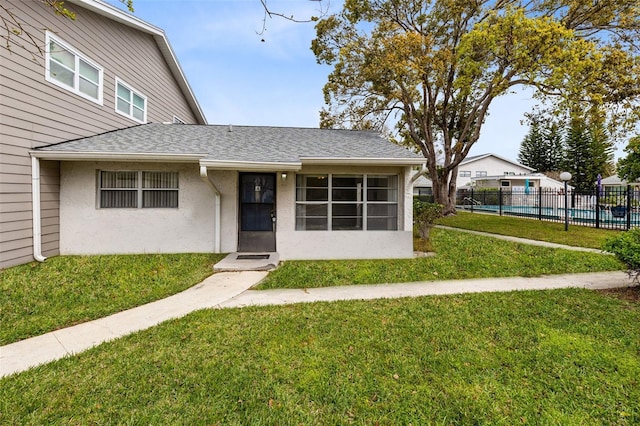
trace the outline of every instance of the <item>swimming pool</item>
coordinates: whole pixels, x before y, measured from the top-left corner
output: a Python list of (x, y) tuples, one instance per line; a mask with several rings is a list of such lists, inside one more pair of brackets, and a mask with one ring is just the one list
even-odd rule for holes
[[(535, 218), (544, 220), (561, 221), (565, 221), (565, 208), (561, 207), (539, 207), (535, 206), (491, 205), (460, 205), (456, 207), (461, 210), (492, 213), (499, 214)], [(572, 223), (593, 226), (598, 222), (608, 228), (625, 229), (627, 225), (627, 215), (620, 218), (614, 216), (609, 208), (601, 208), (597, 213), (595, 209), (588, 209), (568, 208), (569, 219)], [(629, 216), (630, 222), (630, 227), (640, 227), (640, 211), (636, 210), (632, 210)]]

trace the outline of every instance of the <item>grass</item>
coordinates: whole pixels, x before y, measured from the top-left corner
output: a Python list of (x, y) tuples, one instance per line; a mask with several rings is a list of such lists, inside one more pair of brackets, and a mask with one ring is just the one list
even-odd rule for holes
[(431, 230), (431, 243), (436, 253), (435, 257), (404, 259), (370, 260), (310, 261), (288, 261), (272, 272), (259, 284), (258, 289), (282, 288), (306, 288), (342, 285), (403, 282), (493, 277), (522, 276), (526, 277), (553, 274), (590, 272), (625, 269), (624, 265), (613, 256), (540, 247), (509, 242), (487, 237), (469, 234), (452, 230), (435, 229)]
[(607, 238), (617, 235), (622, 231), (608, 230), (582, 226), (570, 225), (568, 231), (564, 231), (564, 224), (506, 216), (464, 212), (460, 212), (456, 215), (438, 219), (437, 224), (452, 227), (493, 233), (574, 246), (600, 249)]
[(567, 290), (481, 294), (406, 299), (305, 304), (286, 306), (201, 311), (73, 356), (0, 380), (0, 424), (154, 424), (295, 425), (355, 424), (370, 425), (423, 424), (596, 424), (629, 425), (640, 423), (640, 305), (585, 290)]
[(0, 343), (2, 345), (64, 327), (98, 318), (172, 295), (190, 287), (212, 274), (212, 266), (225, 255), (198, 254), (89, 256), (62, 256), (50, 258), (44, 263), (32, 263), (6, 269), (0, 271)]

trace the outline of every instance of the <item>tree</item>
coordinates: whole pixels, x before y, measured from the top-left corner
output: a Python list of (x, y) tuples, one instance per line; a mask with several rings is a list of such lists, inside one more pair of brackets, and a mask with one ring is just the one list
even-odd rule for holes
[(529, 127), (529, 131), (521, 143), (518, 158), (519, 162), (538, 171), (545, 171), (546, 165), (545, 156), (546, 158), (546, 153), (543, 142), (543, 135), (541, 131), (539, 120), (534, 120)]
[(627, 154), (626, 157), (622, 158), (618, 161), (618, 176), (628, 182), (634, 182), (640, 180), (640, 135), (631, 138), (624, 150)]
[(570, 172), (572, 176), (571, 183), (577, 191), (584, 191), (592, 188), (592, 183), (590, 180), (589, 165), (590, 159), (590, 141), (584, 121), (575, 117), (571, 121), (567, 130), (565, 142), (566, 150), (566, 157), (564, 167), (564, 171)]
[(563, 130), (561, 126), (558, 122), (554, 121), (551, 125), (544, 129), (543, 133), (544, 135), (544, 143), (547, 150), (547, 160), (548, 162), (546, 170), (540, 170), (547, 173), (560, 171), (565, 159), (565, 148), (563, 138)]
[(626, 119), (637, 120), (640, 113), (637, 101), (640, 96), (638, 45), (634, 44), (640, 39), (640, 15), (637, 0), (531, 0), (527, 1), (461, 0), (347, 0), (340, 13), (327, 16), (316, 24), (317, 38), (311, 43), (318, 62), (332, 65), (333, 69), (324, 88), (326, 107), (320, 113), (322, 127), (395, 129), (394, 137), (425, 155), (429, 175), (433, 182), (435, 201), (443, 205), (445, 214), (454, 213), (457, 169), (479, 137), (481, 128), (493, 100), (519, 86), (530, 86), (536, 89), (536, 96), (550, 100), (550, 108), (566, 109), (565, 101), (578, 102), (586, 108), (616, 105), (618, 114), (612, 114), (610, 118), (619, 123)]
[(566, 153), (564, 169), (572, 174), (571, 184), (579, 191), (590, 191), (595, 187), (598, 175), (607, 176), (613, 173), (613, 152), (614, 148), (608, 137), (601, 120), (597, 118), (591, 118), (591, 122), (581, 116), (573, 116), (568, 127), (565, 141)]
[(561, 167), (564, 157), (562, 136), (558, 124), (554, 123), (546, 127), (542, 127), (542, 122), (541, 118), (532, 118), (529, 131), (521, 143), (518, 160), (519, 162), (540, 172), (546, 173), (547, 172), (558, 171)]

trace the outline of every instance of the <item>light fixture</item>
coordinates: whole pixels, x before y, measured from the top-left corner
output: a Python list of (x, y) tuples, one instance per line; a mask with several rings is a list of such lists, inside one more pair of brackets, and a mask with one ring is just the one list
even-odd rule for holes
[(286, 181), (287, 177), (287, 173), (286, 172), (282, 172), (281, 174), (281, 178), (283, 182)]
[(568, 172), (562, 172), (560, 175), (560, 179), (565, 182), (571, 180), (572, 176), (572, 174)]

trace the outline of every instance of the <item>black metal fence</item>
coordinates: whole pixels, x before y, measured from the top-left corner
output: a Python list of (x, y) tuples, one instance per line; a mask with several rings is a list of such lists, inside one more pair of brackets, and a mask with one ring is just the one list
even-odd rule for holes
[(631, 186), (606, 188), (585, 192), (580, 192), (569, 189), (566, 195), (563, 189), (544, 188), (523, 190), (487, 189), (461, 189), (457, 191), (456, 205), (458, 210), (464, 210), (472, 212), (482, 212), (533, 218), (540, 220), (553, 221), (600, 228), (626, 230), (636, 227), (640, 227), (640, 188)]

